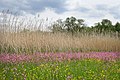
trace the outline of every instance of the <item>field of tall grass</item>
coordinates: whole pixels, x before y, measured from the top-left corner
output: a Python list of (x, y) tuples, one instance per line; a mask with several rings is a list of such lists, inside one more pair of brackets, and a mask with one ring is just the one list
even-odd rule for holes
[[(89, 34), (83, 34), (81, 33), (73, 35), (70, 33), (64, 32), (66, 33), (53, 33), (50, 31), (44, 31), (40, 30), (41, 26), (42, 26), (40, 21), (38, 18), (36, 23), (35, 24), (31, 22), (33, 20), (31, 20), (27, 23), (22, 20), (21, 22), (16, 16), (15, 18), (11, 13), (7, 16), (13, 16), (8, 19), (3, 20), (3, 22), (7, 20), (7, 24), (5, 23), (0, 24), (0, 80), (119, 80), (120, 78), (120, 39), (119, 37), (108, 34), (104, 35), (105, 34), (95, 34), (97, 33)], [(5, 13), (0, 14), (4, 16), (8, 14)]]
[(92, 52), (90, 51), (101, 52), (105, 51), (112, 52), (119, 52), (120, 50), (120, 39), (113, 36), (114, 37), (111, 37), (107, 35), (106, 36), (100, 35), (81, 35), (73, 36), (69, 34), (65, 33), (54, 33), (54, 34), (50, 32), (30, 32), (12, 33), (7, 33), (9, 32), (2, 34), (1, 32), (0, 47), (0, 52), (3, 53), (27, 53), (44, 52)]
[[(109, 51), (115, 52), (119, 52), (120, 50), (120, 38), (117, 37), (117, 36), (109, 34), (106, 35), (93, 33), (90, 35), (87, 33), (80, 33), (73, 35), (72, 35), (69, 33), (65, 32), (61, 33), (57, 32), (58, 33), (53, 33), (50, 31), (42, 31), (43, 27), (48, 27), (52, 26), (46, 23), (48, 23), (48, 19), (44, 20), (39, 18), (41, 17), (37, 16), (33, 17), (35, 18), (21, 18), (17, 16), (14, 15), (16, 14), (10, 14), (10, 11), (3, 11), (1, 14), (1, 16), (3, 16), (2, 22), (0, 25), (0, 53), (27, 53), (44, 52), (89, 52), (93, 51), (100, 52), (106, 51), (111, 52)], [(48, 25), (43, 25), (46, 24)], [(51, 22), (50, 24), (52, 24)], [(28, 20), (25, 20), (26, 19)]]

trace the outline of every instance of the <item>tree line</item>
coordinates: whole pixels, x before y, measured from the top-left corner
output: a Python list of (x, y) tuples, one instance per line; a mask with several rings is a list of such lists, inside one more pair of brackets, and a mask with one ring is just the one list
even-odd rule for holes
[(94, 26), (88, 26), (86, 25), (84, 20), (82, 19), (78, 19), (72, 16), (73, 17), (69, 17), (67, 18), (63, 21), (62, 19), (58, 19), (53, 25), (52, 23), (51, 29), (53, 33), (58, 32), (68, 32), (73, 34), (74, 35), (76, 33), (85, 33), (92, 34), (94, 31), (94, 33), (103, 34), (118, 33), (116, 34), (120, 35), (120, 24), (118, 21), (114, 26), (112, 23), (109, 19), (102, 19), (102, 21), (97, 23), (96, 22)]

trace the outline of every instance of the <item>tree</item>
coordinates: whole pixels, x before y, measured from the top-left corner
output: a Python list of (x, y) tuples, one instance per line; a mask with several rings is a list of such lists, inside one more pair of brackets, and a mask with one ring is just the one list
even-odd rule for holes
[(106, 32), (112, 31), (113, 30), (113, 26), (111, 21), (107, 19), (103, 19), (101, 23), (103, 27), (103, 30)]
[(116, 32), (118, 33), (118, 37), (120, 37), (120, 23), (118, 22), (117, 22), (114, 27)]
[(92, 28), (95, 29), (95, 32), (100, 33), (104, 32), (103, 31), (103, 27), (100, 22), (94, 24), (96, 25)]
[(51, 29), (53, 33), (56, 32), (62, 32), (63, 30), (64, 23), (63, 23), (62, 19), (58, 19), (52, 26)]
[(95, 24), (95, 28), (97, 32), (101, 33), (105, 33), (110, 32), (114, 30), (114, 28), (111, 21), (107, 19), (103, 19), (102, 21)]
[(68, 32), (72, 32), (73, 34), (74, 30), (75, 29), (73, 29), (76, 25), (75, 21), (76, 23), (76, 18), (74, 17), (68, 18), (70, 17), (66, 18), (65, 23), (65, 28), (66, 28)]
[(115, 31), (119, 33), (120, 33), (120, 23), (118, 22), (117, 22), (114, 27), (115, 27)]
[(76, 18), (72, 16), (73, 17), (68, 18), (70, 17), (66, 18), (65, 22), (65, 26), (64, 26), (68, 32), (72, 32), (72, 34), (78, 32), (80, 32), (82, 27), (83, 27), (84, 23), (84, 20), (82, 19), (76, 19)]

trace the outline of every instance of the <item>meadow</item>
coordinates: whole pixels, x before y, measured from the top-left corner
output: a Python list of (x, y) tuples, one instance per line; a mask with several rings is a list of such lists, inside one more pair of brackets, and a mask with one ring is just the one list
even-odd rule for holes
[(120, 78), (120, 62), (119, 57), (120, 59), (120, 55), (119, 53), (101, 52), (93, 53), (95, 52), (87, 54), (79, 53), (44, 53), (39, 53), (28, 55), (23, 55), (25, 54), (20, 55), (16, 54), (4, 54), (0, 55), (0, 79), (3, 80), (119, 80)]
[[(40, 23), (39, 20), (36, 24), (31, 24), (31, 22), (26, 24), (24, 21), (20, 22), (19, 21), (17, 17), (12, 17), (14, 18), (7, 19), (10, 21), (6, 26), (6, 24), (0, 25), (0, 80), (119, 80), (120, 78), (120, 38), (117, 36), (109, 34), (95, 34), (97, 33), (87, 34), (88, 33), (83, 34), (81, 33), (73, 35), (71, 33), (63, 32), (65, 33), (58, 32), (54, 33), (49, 31), (41, 31), (40, 32), (39, 27), (43, 25), (36, 26), (38, 25), (37, 23)], [(28, 27), (32, 26), (33, 30), (29, 30)], [(22, 27), (26, 27), (27, 25), (27, 29), (26, 29)], [(11, 23), (11, 19), (12, 21), (13, 19), (13, 23)]]

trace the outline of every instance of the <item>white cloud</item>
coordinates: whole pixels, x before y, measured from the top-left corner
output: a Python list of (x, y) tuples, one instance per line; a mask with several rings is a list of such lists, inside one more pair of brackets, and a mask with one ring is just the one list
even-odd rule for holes
[(67, 6), (65, 7), (69, 9), (74, 9), (82, 6), (86, 7), (86, 6), (90, 8), (92, 8), (99, 4), (109, 5), (110, 6), (118, 5), (120, 1), (118, 0), (108, 0), (110, 1), (106, 0), (67, 0), (66, 3)]
[[(19, 0), (2, 0), (0, 1), (3, 5), (3, 3), (10, 3), (3, 6), (4, 9), (4, 6), (8, 6), (9, 8), (9, 6), (15, 10), (20, 9), (23, 11), (19, 11), (23, 13), (23, 15), (27, 16), (28, 17), (33, 17), (38, 14), (40, 14), (40, 18), (47, 19), (45, 18), (49, 18), (50, 23), (51, 22), (56, 20), (60, 18), (63, 19), (67, 18), (65, 17), (75, 16), (77, 18), (81, 18), (85, 20), (88, 25), (92, 25), (97, 22), (100, 21), (105, 18), (109, 19), (114, 23), (118, 21), (120, 21), (120, 14), (119, 16), (120, 8), (120, 0), (61, 0), (57, 2), (56, 0), (54, 5), (54, 0), (51, 1), (51, 2), (48, 0), (45, 1), (41, 0), (42, 1), (38, 0), (21, 0), (23, 1)], [(42, 2), (47, 4), (46, 5), (39, 2), (44, 1)], [(35, 12), (35, 14), (29, 13), (31, 12)], [(64, 3), (64, 5), (62, 4), (61, 3)], [(14, 7), (11, 6), (14, 5)], [(38, 4), (40, 3), (41, 5)], [(58, 5), (59, 2), (60, 4)], [(61, 13), (56, 13), (59, 12)], [(62, 2), (63, 1), (65, 2)], [(17, 5), (19, 6), (16, 6)], [(35, 8), (32, 8), (33, 7)], [(35, 9), (37, 10), (34, 10)]]
[(46, 9), (42, 12), (37, 13), (41, 16), (40, 17), (45, 19), (46, 18), (59, 18), (59, 14), (55, 13), (55, 10), (51, 8), (44, 8)]
[[(70, 11), (66, 12), (67, 14), (71, 14), (71, 11), (75, 17), (76, 16), (78, 17), (76, 18), (81, 18), (81, 17), (85, 19), (85, 20), (88, 25), (92, 25), (97, 22), (100, 21), (105, 18), (109, 19), (114, 23), (118, 21), (120, 21), (120, 18), (119, 13), (120, 7), (117, 6), (120, 6), (120, 0), (67, 0), (65, 8)], [(88, 10), (87, 12), (83, 12), (77, 11), (81, 8), (83, 7), (88, 9)], [(97, 7), (101, 9), (102, 10), (100, 10), (95, 7), (99, 6)], [(114, 18), (117, 16), (117, 19)], [(117, 13), (118, 11), (118, 15)]]

